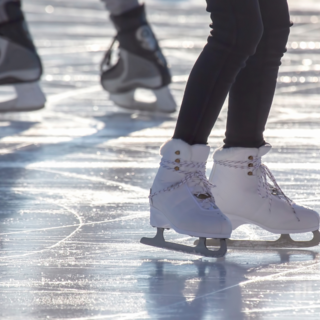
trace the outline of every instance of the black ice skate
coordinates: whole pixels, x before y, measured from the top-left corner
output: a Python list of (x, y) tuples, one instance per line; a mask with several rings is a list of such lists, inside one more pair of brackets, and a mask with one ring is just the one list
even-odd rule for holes
[[(171, 81), (171, 76), (167, 64), (156, 39), (146, 19), (144, 6), (143, 5), (134, 9), (119, 16), (110, 16), (117, 30), (117, 34), (110, 48), (107, 52), (101, 64), (101, 83), (104, 89), (110, 93), (110, 99), (114, 101), (119, 106), (130, 109), (167, 112), (173, 112), (177, 109), (175, 102), (168, 87)], [(135, 96), (136, 90), (140, 88), (148, 89), (152, 91), (157, 101), (148, 102), (138, 101)], [(111, 59), (112, 51), (115, 41), (119, 41), (119, 58), (116, 64), (111, 67)]]
[(15, 97), (0, 102), (0, 112), (15, 111), (28, 111), (40, 109), (44, 107), (46, 99), (38, 83), (42, 73), (42, 69), (41, 62), (27, 28), (21, 8), (21, 2), (19, 0), (15, 1), (3, 2), (1, 10), (3, 14), (0, 18), (0, 86), (13, 85), (16, 92)]

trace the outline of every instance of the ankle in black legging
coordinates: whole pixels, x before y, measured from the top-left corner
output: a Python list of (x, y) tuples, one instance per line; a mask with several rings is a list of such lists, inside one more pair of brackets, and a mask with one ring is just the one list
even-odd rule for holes
[(278, 71), (288, 38), (290, 25), (288, 5), (286, 0), (207, 0), (207, 11), (211, 12), (212, 30), (207, 44), (204, 48), (190, 74), (173, 138), (182, 140), (190, 144), (206, 144), (209, 135), (219, 114), (226, 97), (229, 92), (229, 104), (225, 145), (231, 147), (259, 147), (264, 144), (263, 134), (274, 95)]

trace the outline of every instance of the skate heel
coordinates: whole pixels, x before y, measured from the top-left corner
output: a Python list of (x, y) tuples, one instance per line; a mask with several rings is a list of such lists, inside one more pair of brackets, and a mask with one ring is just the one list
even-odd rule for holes
[(23, 111), (31, 110), (35, 110), (43, 108), (46, 102), (46, 98), (38, 82), (30, 82), (28, 83), (16, 84), (15, 87), (16, 92), (18, 97), (16, 105), (16, 109)]
[(159, 228), (170, 228), (170, 224), (165, 215), (158, 210), (153, 207), (151, 207), (150, 210), (150, 222), (151, 226)]
[(42, 109), (45, 106), (46, 98), (39, 85), (38, 82), (27, 82), (23, 83), (14, 84), (15, 93), (9, 97), (12, 99), (4, 100), (0, 99), (0, 112), (9, 112), (30, 111)]
[(171, 113), (176, 111), (176, 103), (168, 87), (164, 87), (153, 91), (157, 99), (155, 110), (164, 112)]

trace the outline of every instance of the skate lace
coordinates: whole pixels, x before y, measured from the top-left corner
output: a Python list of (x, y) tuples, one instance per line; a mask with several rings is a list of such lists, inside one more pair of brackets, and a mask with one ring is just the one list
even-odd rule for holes
[(112, 55), (114, 45), (117, 40), (117, 36), (114, 36), (113, 40), (112, 41), (110, 46), (106, 52), (100, 64), (100, 67), (101, 73), (105, 71), (110, 68)]
[[(185, 175), (185, 176), (181, 181), (159, 191), (153, 193), (151, 192), (149, 196), (150, 201), (152, 204), (152, 198), (162, 193), (169, 192), (176, 189), (185, 184), (193, 189), (193, 194), (197, 199), (198, 203), (205, 209), (209, 209), (212, 207), (216, 208), (214, 197), (211, 191), (211, 188), (216, 187), (209, 182), (205, 174), (206, 162), (195, 162), (181, 161), (179, 164), (179, 171), (176, 170), (177, 163), (163, 159), (160, 161), (160, 166), (168, 170)], [(195, 171), (189, 172), (190, 169), (198, 169)]]
[[(279, 198), (283, 197), (287, 203), (288, 203), (296, 217), (299, 222), (300, 220), (294, 208), (294, 201), (287, 197), (281, 188), (278, 184), (275, 178), (268, 167), (264, 164), (261, 163), (261, 157), (253, 157), (253, 160), (239, 161), (228, 161), (230, 160), (219, 161), (215, 160), (215, 163), (227, 167), (246, 170), (250, 169), (253, 173), (257, 172), (261, 173), (257, 175), (259, 180), (258, 184), (258, 188), (257, 193), (263, 198), (268, 198), (269, 206), (269, 212), (271, 212), (271, 209), (273, 197), (271, 196), (278, 196)], [(265, 192), (266, 196), (263, 195), (263, 189)], [(271, 182), (271, 185), (268, 181), (268, 177)], [(251, 168), (248, 164), (252, 164)]]

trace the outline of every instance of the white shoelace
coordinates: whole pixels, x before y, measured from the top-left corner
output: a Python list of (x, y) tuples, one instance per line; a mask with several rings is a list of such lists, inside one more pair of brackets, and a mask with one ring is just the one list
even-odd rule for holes
[[(200, 191), (193, 195), (198, 196), (201, 194), (209, 195), (207, 196), (209, 197), (198, 202), (206, 209), (209, 209), (208, 205), (216, 208), (214, 197), (210, 189), (215, 186), (209, 182), (205, 174), (206, 162), (194, 162), (182, 161), (179, 163), (162, 159), (160, 163), (160, 166), (168, 170), (178, 173), (184, 174), (185, 176), (181, 181), (159, 191), (152, 193), (150, 193), (149, 198), (151, 202), (153, 197), (162, 193), (168, 192), (176, 189), (180, 187), (181, 185), (186, 184), (189, 186), (189, 184), (194, 184), (192, 188), (198, 187)], [(186, 169), (198, 169), (195, 171), (190, 171)], [(175, 170), (175, 167), (179, 167), (179, 170)]]
[[(249, 170), (253, 172), (261, 172), (258, 175), (259, 180), (257, 193), (263, 198), (268, 198), (269, 204), (269, 210), (271, 213), (272, 199), (272, 194), (280, 197), (282, 196), (290, 206), (298, 221), (300, 220), (293, 206), (294, 202), (289, 198), (287, 197), (278, 184), (275, 178), (267, 166), (261, 163), (261, 157), (253, 157), (253, 160), (239, 161), (230, 161), (226, 160), (222, 161), (215, 161), (215, 163), (221, 165), (232, 168), (240, 169)], [(263, 195), (262, 190), (266, 190), (266, 196)], [(268, 177), (273, 184), (273, 187), (268, 181)], [(253, 166), (251, 167), (247, 166), (251, 163)], [(275, 194), (271, 191), (275, 191), (275, 189), (277, 193)]]

